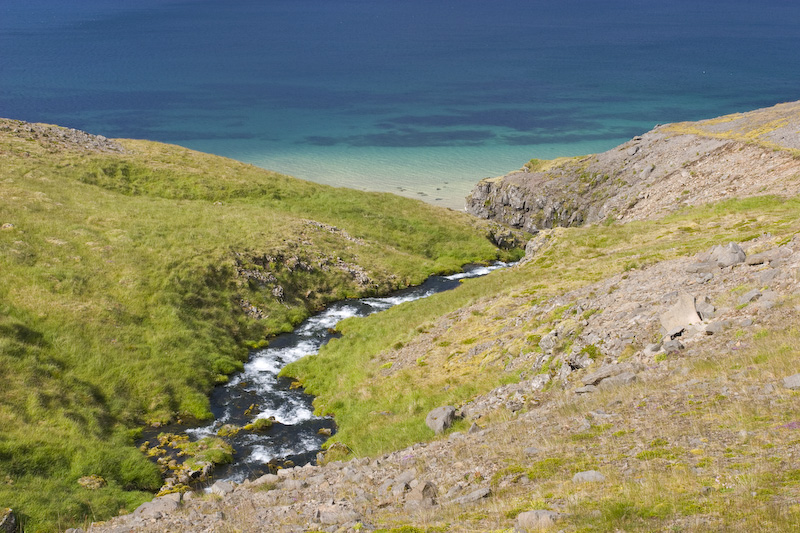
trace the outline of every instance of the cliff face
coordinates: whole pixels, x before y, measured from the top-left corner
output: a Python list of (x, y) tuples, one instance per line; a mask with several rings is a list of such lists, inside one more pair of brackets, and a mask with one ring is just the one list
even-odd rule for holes
[(745, 197), (766, 194), (790, 196), (800, 193), (800, 101), (748, 113), (732, 115), (694, 123), (684, 123), (662, 126), (604, 153), (550, 162), (533, 160), (520, 170), (502, 177), (486, 179), (477, 184), (467, 200), (467, 211), (475, 215), (532, 232), (539, 229), (599, 222), (610, 218), (623, 221), (652, 218), (688, 205), (699, 205), (734, 196)]

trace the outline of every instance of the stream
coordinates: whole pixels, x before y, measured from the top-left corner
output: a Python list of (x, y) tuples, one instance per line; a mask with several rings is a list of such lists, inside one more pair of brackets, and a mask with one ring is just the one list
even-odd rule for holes
[(242, 431), (227, 439), (235, 449), (234, 463), (226, 465), (216, 465), (214, 479), (241, 482), (270, 472), (270, 464), (277, 465), (314, 463), (323, 443), (335, 430), (334, 418), (314, 416), (312, 404), (313, 397), (299, 388), (291, 388), (292, 380), (277, 375), (284, 366), (306, 355), (316, 354), (323, 345), (336, 335), (333, 329), (339, 321), (354, 316), (363, 317), (399, 304), (419, 299), (457, 287), (461, 279), (483, 276), (496, 269), (506, 267), (508, 263), (496, 262), (489, 266), (467, 265), (463, 272), (447, 276), (431, 276), (423, 284), (398, 291), (388, 296), (345, 300), (332, 304), (325, 310), (305, 320), (292, 332), (279, 335), (271, 340), (267, 348), (253, 351), (242, 372), (233, 375), (227, 384), (216, 388), (211, 395), (211, 409), (215, 419), (210, 425), (185, 430), (192, 440), (214, 435), (225, 424), (243, 426), (262, 418), (273, 419), (273, 426), (264, 432)]

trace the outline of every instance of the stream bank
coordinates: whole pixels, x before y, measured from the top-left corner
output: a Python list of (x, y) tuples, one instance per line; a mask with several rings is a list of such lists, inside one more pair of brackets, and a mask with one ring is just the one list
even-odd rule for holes
[[(240, 482), (274, 472), (279, 468), (314, 464), (322, 445), (337, 430), (332, 417), (314, 415), (313, 397), (294, 385), (295, 381), (278, 376), (284, 366), (305, 356), (317, 353), (322, 346), (337, 335), (335, 328), (339, 321), (353, 317), (364, 317), (400, 304), (420, 299), (457, 287), (463, 279), (483, 276), (499, 268), (507, 267), (510, 263), (496, 262), (488, 266), (467, 265), (462, 272), (446, 276), (432, 276), (420, 285), (397, 291), (387, 296), (350, 299), (337, 302), (301, 323), (294, 331), (275, 336), (266, 348), (252, 351), (243, 371), (232, 376), (228, 383), (215, 389), (210, 398), (214, 421), (209, 424), (186, 424), (146, 430), (139, 443), (144, 451), (162, 463), (162, 469), (177, 473), (167, 477), (162, 492), (179, 490), (181, 485), (198, 485), (207, 480), (212, 470), (210, 466), (188, 469), (179, 468), (185, 458), (182, 452), (188, 442), (208, 443), (218, 448), (223, 461), (213, 467), (213, 480)], [(159, 452), (148, 446), (160, 441)]]

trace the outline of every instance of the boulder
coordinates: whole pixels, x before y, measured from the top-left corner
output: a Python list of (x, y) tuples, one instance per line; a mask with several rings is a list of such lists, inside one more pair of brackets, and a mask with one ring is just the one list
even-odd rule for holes
[(701, 300), (696, 303), (696, 310), (702, 320), (708, 320), (713, 319), (715, 315), (716, 309), (711, 303), (710, 299), (706, 296)]
[(605, 379), (600, 382), (598, 386), (599, 389), (604, 389), (619, 386), (628, 385), (636, 382), (637, 378), (636, 374), (629, 372), (625, 372)]
[(783, 248), (775, 248), (767, 251), (748, 256), (746, 260), (746, 264), (751, 265), (758, 265), (778, 260), (787, 257), (791, 255), (791, 251)]
[(220, 496), (224, 496), (232, 492), (235, 487), (233, 483), (225, 481), (217, 481), (212, 485), (210, 489), (211, 493), (216, 494)]
[(601, 473), (595, 470), (590, 470), (576, 473), (571, 480), (575, 483), (583, 483), (602, 482), (606, 480), (605, 476)]
[(762, 285), (768, 285), (772, 282), (779, 276), (783, 273), (779, 268), (770, 268), (764, 271), (759, 274), (759, 283)]
[(416, 506), (428, 508), (436, 505), (436, 500), (438, 493), (436, 486), (430, 481), (418, 482), (415, 487), (410, 491), (406, 497), (406, 502), (412, 506)]
[(741, 296), (738, 301), (738, 305), (741, 306), (748, 304), (748, 303), (761, 297), (762, 293), (757, 289), (752, 289)]
[(253, 485), (276, 484), (281, 478), (274, 474), (266, 474), (253, 481)]
[(530, 380), (530, 391), (538, 391), (543, 389), (551, 380), (550, 374), (538, 374)]
[(706, 328), (705, 333), (708, 335), (713, 335), (717, 334), (730, 327), (730, 322), (726, 320), (719, 320), (721, 321), (716, 321), (709, 324)]
[(726, 245), (715, 245), (710, 251), (710, 260), (715, 261), (718, 266), (722, 268), (745, 262), (746, 258), (746, 254), (739, 245), (733, 242), (731, 242)]
[(656, 354), (660, 351), (662, 347), (662, 343), (660, 341), (659, 343), (655, 343), (647, 345), (644, 350), (644, 355), (648, 356), (652, 356)]
[(360, 515), (355, 511), (351, 509), (338, 509), (332, 508), (328, 509), (320, 510), (317, 518), (322, 524), (329, 525), (336, 525), (359, 521)]
[(707, 273), (712, 273), (719, 268), (716, 261), (702, 261), (689, 265), (685, 270), (690, 273), (696, 273), (700, 274)]
[(669, 340), (663, 343), (662, 348), (667, 353), (676, 353), (685, 348), (683, 344), (679, 340), (675, 339), (673, 340)]
[(159, 497), (150, 502), (146, 502), (140, 505), (133, 513), (134, 517), (138, 517), (146, 519), (157, 519), (178, 509), (180, 503), (173, 498)]
[(603, 380), (626, 372), (630, 372), (632, 368), (630, 364), (620, 364), (616, 365), (607, 365), (592, 373), (588, 374), (582, 378), (583, 385), (596, 385)]
[(551, 353), (554, 348), (558, 342), (558, 333), (555, 329), (549, 333), (543, 336), (539, 342), (539, 346), (544, 353)]
[(443, 406), (430, 411), (426, 417), (425, 424), (437, 434), (440, 434), (447, 430), (452, 424), (456, 417), (456, 411), (454, 407), (450, 406)]
[(452, 503), (462, 504), (474, 502), (479, 500), (490, 496), (492, 492), (490, 488), (482, 488), (474, 491), (466, 495), (452, 500)]
[(680, 327), (684, 327), (702, 322), (698, 314), (695, 303), (695, 296), (684, 292), (678, 295), (678, 301), (668, 310), (659, 317), (662, 327), (668, 332)]
[(800, 373), (794, 375), (783, 378), (784, 387), (793, 390), (800, 390)]
[(546, 510), (533, 510), (520, 513), (516, 519), (516, 528), (524, 531), (531, 532), (547, 529), (553, 526), (560, 516), (558, 512)]

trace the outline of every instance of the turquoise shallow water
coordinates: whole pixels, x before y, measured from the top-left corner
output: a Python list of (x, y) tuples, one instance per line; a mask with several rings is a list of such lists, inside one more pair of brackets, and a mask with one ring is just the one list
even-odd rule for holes
[(62, 124), (113, 137), (138, 137), (170, 142), (231, 157), (314, 181), (362, 189), (398, 192), (450, 207), (463, 207), (463, 197), (477, 180), (518, 168), (531, 157), (546, 158), (605, 150), (662, 122), (699, 119), (800, 98), (800, 4), (783, 2), (612, 0), (608, 1), (480, 0), (237, 0), (140, 0), (132, 3), (115, 0), (4, 0), (0, 5), (0, 116)]

